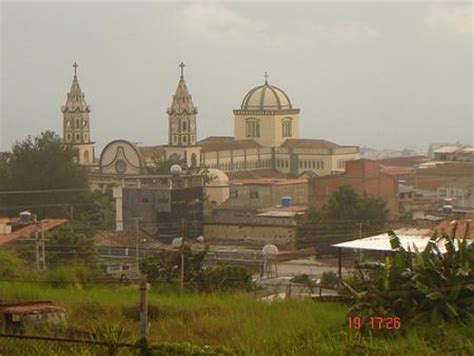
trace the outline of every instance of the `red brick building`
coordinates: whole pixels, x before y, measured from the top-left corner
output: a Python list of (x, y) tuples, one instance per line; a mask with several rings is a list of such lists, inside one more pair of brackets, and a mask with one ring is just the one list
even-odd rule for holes
[(347, 160), (345, 173), (327, 176), (317, 177), (313, 177), (309, 179), (308, 190), (308, 202), (309, 206), (316, 210), (321, 209), (330, 198), (332, 194), (338, 191), (341, 186), (346, 185), (351, 187), (359, 194), (365, 193), (370, 196), (381, 197), (386, 201), (390, 219), (397, 219), (399, 216), (399, 196), (397, 175), (390, 174), (384, 170), (384, 167), (377, 162), (365, 159), (348, 161)]

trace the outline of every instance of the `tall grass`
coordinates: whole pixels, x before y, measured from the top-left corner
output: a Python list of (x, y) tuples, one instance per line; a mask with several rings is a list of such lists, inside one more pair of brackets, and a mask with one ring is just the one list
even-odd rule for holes
[[(174, 294), (152, 289), (149, 294), (150, 312), (150, 337), (153, 342), (190, 342), (196, 344), (224, 345), (249, 355), (365, 355), (369, 354), (398, 355), (473, 354), (474, 327), (466, 326), (452, 326), (441, 329), (430, 326), (406, 331), (404, 336), (390, 338), (363, 336), (348, 329), (345, 318), (347, 307), (334, 303), (319, 303), (308, 300), (292, 300), (268, 304), (256, 300), (252, 294)], [(83, 330), (90, 330), (98, 323), (122, 323), (134, 339), (138, 337), (138, 317), (139, 293), (138, 288), (77, 287), (55, 288), (42, 283), (0, 282), (0, 300), (37, 299), (50, 299), (56, 304), (66, 308), (71, 326)]]

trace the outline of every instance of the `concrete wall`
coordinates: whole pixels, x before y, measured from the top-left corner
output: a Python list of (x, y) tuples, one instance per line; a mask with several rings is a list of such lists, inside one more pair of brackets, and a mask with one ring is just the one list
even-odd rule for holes
[(296, 227), (261, 226), (245, 225), (217, 224), (204, 224), (204, 238), (209, 241), (223, 239), (230, 241), (235, 240), (236, 242), (240, 240), (253, 240), (260, 243), (261, 241), (261, 246), (271, 243), (281, 247), (285, 246), (294, 242), (296, 237)]

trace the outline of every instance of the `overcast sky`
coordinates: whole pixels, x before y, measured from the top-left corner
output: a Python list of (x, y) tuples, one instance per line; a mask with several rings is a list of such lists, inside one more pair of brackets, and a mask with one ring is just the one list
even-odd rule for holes
[(1, 93), (0, 150), (8, 150), (14, 141), (50, 129), (61, 132), (63, 119), (59, 108), (64, 105), (73, 75), (72, 62), (79, 62), (79, 80), (91, 108), (92, 137), (100, 149), (110, 140), (122, 138), (148, 145), (165, 143), (167, 138), (167, 108), (176, 87), (179, 74), (178, 64), (182, 59), (186, 64), (185, 78), (198, 110), (198, 137), (233, 134), (233, 109), (238, 108), (245, 93), (253, 87), (262, 84), (264, 70), (269, 72), (269, 82), (286, 91), (295, 107), (300, 108), (300, 137), (328, 139), (341, 144), (354, 144), (380, 148), (413, 148), (426, 150), (430, 142), (473, 142), (472, 3), (408, 2), (285, 2), (131, 3), (103, 2), (67, 3), (63, 2), (3, 3), (1, 7)]

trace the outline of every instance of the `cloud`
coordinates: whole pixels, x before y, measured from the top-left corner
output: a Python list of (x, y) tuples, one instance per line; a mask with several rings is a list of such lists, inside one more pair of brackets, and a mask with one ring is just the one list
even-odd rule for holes
[(215, 3), (194, 4), (185, 6), (180, 10), (178, 25), (185, 35), (191, 38), (206, 41), (218, 41), (225, 43), (245, 42), (246, 44), (253, 43), (270, 47), (284, 47), (290, 45), (310, 45), (317, 40), (346, 45), (352, 43), (356, 44), (374, 41), (379, 37), (379, 33), (373, 28), (367, 24), (350, 22), (333, 25), (316, 25), (311, 22), (299, 19), (289, 19), (284, 26), (272, 26), (263, 20), (247, 17), (219, 2)]
[(464, 35), (468, 34), (472, 35), (472, 27), (473, 11), (474, 7), (470, 3), (458, 4), (452, 4), (438, 5), (431, 7), (425, 17), (424, 22), (427, 27), (432, 30), (440, 30), (445, 32), (448, 31), (457, 35)]
[(335, 43), (344, 44), (354, 43), (354, 44), (370, 42), (377, 40), (380, 36), (379, 32), (367, 24), (352, 22), (354, 23), (349, 23), (330, 26), (326, 25), (326, 26), (321, 25), (313, 26), (311, 30), (309, 31), (312, 36), (316, 36), (321, 39)]
[(220, 3), (206, 3), (204, 4), (196, 4), (188, 5), (183, 8), (182, 21), (180, 25), (187, 34), (199, 39), (212, 41), (219, 40), (237, 41), (253, 39), (260, 36), (264, 35), (266, 27), (263, 22), (251, 19), (243, 16)]

